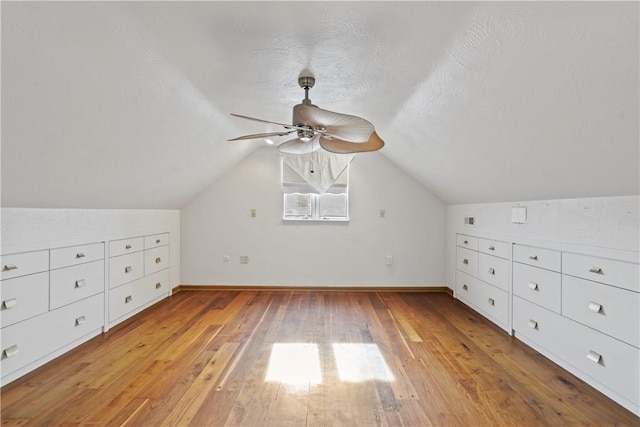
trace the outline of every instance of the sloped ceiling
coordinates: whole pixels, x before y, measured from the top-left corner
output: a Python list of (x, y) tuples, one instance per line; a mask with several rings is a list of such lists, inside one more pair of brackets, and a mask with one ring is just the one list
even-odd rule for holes
[(367, 117), (387, 143), (381, 153), (409, 173), (447, 203), (460, 203), (639, 194), (639, 105), (638, 2), (497, 2), (2, 2), (2, 205), (16, 207), (137, 208), (180, 208), (229, 168), (265, 143), (261, 141), (226, 142), (229, 137), (279, 129), (228, 116), (233, 112), (280, 122), (290, 121), (291, 107), (304, 97), (296, 79), (305, 69), (317, 78), (310, 98), (322, 108)]

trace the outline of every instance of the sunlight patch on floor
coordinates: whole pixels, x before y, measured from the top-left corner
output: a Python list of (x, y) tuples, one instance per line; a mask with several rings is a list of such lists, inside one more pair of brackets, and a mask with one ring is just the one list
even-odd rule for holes
[(377, 345), (369, 343), (333, 343), (333, 350), (338, 370), (339, 380), (346, 382), (359, 382), (376, 380), (383, 381), (394, 381), (394, 377)]

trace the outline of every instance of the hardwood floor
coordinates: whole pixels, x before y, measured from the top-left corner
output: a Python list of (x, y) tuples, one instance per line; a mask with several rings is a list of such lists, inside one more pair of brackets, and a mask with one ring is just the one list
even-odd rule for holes
[(2, 425), (7, 425), (286, 426), (417, 426), (640, 425), (640, 419), (532, 350), (444, 293), (303, 291), (182, 291), (129, 320), (2, 389)]

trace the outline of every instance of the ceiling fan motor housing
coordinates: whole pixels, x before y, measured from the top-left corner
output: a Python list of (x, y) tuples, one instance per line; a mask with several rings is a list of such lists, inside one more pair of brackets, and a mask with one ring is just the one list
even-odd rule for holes
[(300, 117), (299, 108), (306, 106), (316, 106), (310, 103), (312, 102), (306, 98), (303, 103), (295, 105), (293, 109), (292, 120), (292, 124), (298, 126), (302, 126), (306, 129), (297, 129), (297, 137), (306, 142), (312, 139), (314, 135), (314, 129)]

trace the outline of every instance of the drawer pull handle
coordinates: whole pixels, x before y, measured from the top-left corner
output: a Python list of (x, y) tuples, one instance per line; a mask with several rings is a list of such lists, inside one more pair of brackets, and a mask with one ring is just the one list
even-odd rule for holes
[(463, 284), (462, 288), (464, 289), (462, 290), (466, 290), (464, 291), (468, 290), (468, 286), (467, 284)]
[(162, 258), (158, 257), (155, 259), (155, 263), (157, 264), (161, 263), (161, 259)]
[(18, 299), (16, 298), (13, 298), (3, 301), (3, 308), (8, 309), (10, 309), (16, 307), (18, 303)]
[(495, 302), (493, 298), (488, 298), (488, 301), (489, 305), (494, 306), (495, 306)]
[(469, 263), (468, 259), (463, 259), (463, 264), (469, 264)]
[(603, 274), (603, 272), (602, 268), (597, 267), (593, 267), (588, 270), (592, 273), (601, 274)]
[(601, 363), (602, 360), (602, 356), (596, 352), (590, 350), (587, 356), (587, 358), (595, 363)]
[(602, 311), (602, 305), (597, 303), (591, 302), (588, 305), (588, 309), (594, 312), (595, 313), (601, 313)]
[(492, 275), (495, 275), (495, 269), (493, 268), (489, 268), (488, 273)]
[(125, 303), (128, 303), (132, 301), (132, 296), (126, 296), (125, 299)]
[(529, 259), (537, 261), (538, 260), (538, 256), (536, 255), (532, 255), (528, 257), (530, 258)]
[(465, 241), (462, 243), (467, 244), (469, 243), (468, 240), (463, 240)]
[(495, 247), (493, 246), (489, 246), (489, 248), (488, 249), (492, 251), (496, 250), (495, 249)]
[(81, 325), (86, 322), (86, 320), (85, 316), (81, 316), (75, 319), (75, 326), (77, 326)]
[(84, 258), (85, 256), (85, 254), (81, 252), (80, 252), (76, 254), (76, 258)]
[(156, 245), (157, 244), (161, 243), (161, 239), (156, 239), (155, 243), (156, 241)]
[(16, 265), (10, 264), (8, 264), (4, 266), (3, 270), (7, 271), (14, 270), (18, 268)]
[(528, 325), (530, 328), (534, 329), (538, 329), (538, 322), (534, 320), (529, 320)]
[(85, 286), (86, 282), (85, 279), (80, 279), (75, 282), (75, 288), (80, 288), (84, 286)]
[(528, 286), (531, 290), (536, 290), (536, 292), (539, 288), (539, 286), (538, 284), (534, 282), (530, 282)]
[(19, 351), (18, 345), (13, 345), (3, 350), (3, 355), (7, 358), (11, 357), (18, 353)]
[(125, 266), (125, 273), (130, 273), (132, 271), (132, 267), (131, 266), (127, 266), (126, 268)]
[(127, 250), (132, 248), (132, 245), (131, 244), (127, 244), (125, 247), (126, 250), (127, 248)]
[(162, 286), (160, 282), (159, 282), (155, 284), (155, 288), (158, 289), (162, 287), (160, 286)]

